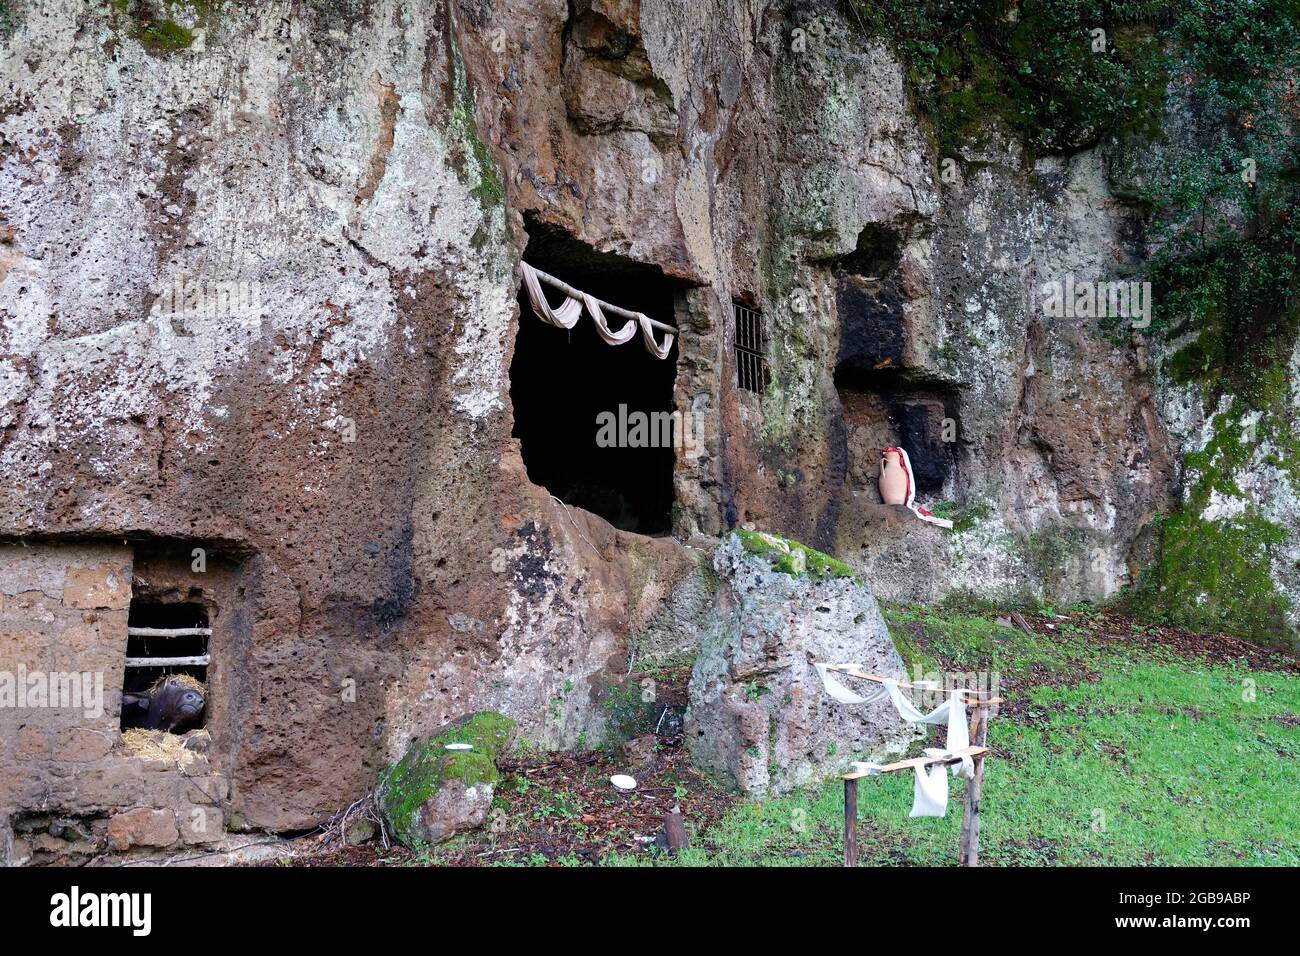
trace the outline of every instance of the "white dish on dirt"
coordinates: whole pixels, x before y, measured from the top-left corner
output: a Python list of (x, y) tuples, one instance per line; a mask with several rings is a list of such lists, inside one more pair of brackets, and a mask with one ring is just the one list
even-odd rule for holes
[(619, 774), (611, 777), (610, 781), (612, 785), (621, 790), (628, 791), (636, 789), (637, 783), (633, 777), (627, 775)]
[(465, 743), (452, 743), (445, 745), (445, 750), (460, 751), (467, 751), (473, 749), (473, 745)]

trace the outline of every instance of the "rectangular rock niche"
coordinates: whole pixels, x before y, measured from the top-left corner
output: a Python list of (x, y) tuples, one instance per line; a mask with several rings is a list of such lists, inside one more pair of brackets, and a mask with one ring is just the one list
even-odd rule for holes
[[(520, 320), (510, 372), (515, 437), (519, 439), (529, 479), (569, 505), (592, 512), (619, 529), (647, 535), (667, 535), (672, 527), (674, 448), (663, 426), (672, 410), (679, 340), (666, 359), (658, 359), (645, 349), (639, 332), (630, 342), (612, 347), (601, 339), (586, 311), (570, 331), (547, 324), (535, 314), (522, 287), (519, 294)], [(560, 231), (527, 221), (529, 241), (523, 257), (529, 264), (599, 299), (674, 326), (674, 284), (658, 268), (595, 250)], [(608, 412), (617, 423), (613, 447), (607, 429), (598, 443), (598, 421)], [(563, 303), (562, 294), (544, 284), (542, 288), (554, 308)], [(618, 332), (624, 319), (608, 314), (609, 328)]]
[(895, 373), (857, 370), (841, 367), (835, 374), (835, 383), (843, 411), (843, 448), (837, 456), (844, 459), (844, 480), (852, 487), (874, 489), (879, 473), (880, 452), (883, 447), (900, 446), (907, 450), (913, 466), (918, 494), (939, 494), (956, 468), (957, 402), (955, 391), (940, 383), (911, 380)]
[[(202, 728), (212, 729), (212, 715), (223, 711), (213, 692), (217, 651), (230, 646), (231, 626), (243, 630), (240, 620), (247, 575), (243, 560), (222, 547), (200, 542), (155, 541), (138, 543), (134, 549), (134, 572), (127, 620), (120, 729), (144, 728), (182, 734)], [(180, 719), (162, 724), (150, 719), (148, 701), (132, 703), (133, 697), (147, 694), (167, 677), (180, 688), (199, 692), (203, 705), (197, 716), (184, 714), (174, 707), (162, 708), (164, 714)], [(224, 639), (213, 638), (218, 627), (223, 627)], [(179, 691), (172, 691), (172, 703), (178, 703)]]

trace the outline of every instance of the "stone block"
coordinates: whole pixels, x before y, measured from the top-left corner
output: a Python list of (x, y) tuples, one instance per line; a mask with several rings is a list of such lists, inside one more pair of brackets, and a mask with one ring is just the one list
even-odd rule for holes
[(138, 808), (117, 814), (110, 819), (108, 829), (109, 839), (115, 849), (122, 851), (134, 846), (157, 847), (170, 846), (178, 840), (180, 835), (177, 828), (175, 814), (169, 810)]

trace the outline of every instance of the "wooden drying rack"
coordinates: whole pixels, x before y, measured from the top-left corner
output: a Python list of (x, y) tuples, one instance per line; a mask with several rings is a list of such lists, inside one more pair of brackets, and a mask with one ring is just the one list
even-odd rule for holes
[[(843, 776), (845, 790), (844, 835), (845, 867), (854, 867), (858, 862), (857, 828), (858, 780), (869, 776), (937, 765), (952, 766), (969, 757), (973, 759), (974, 773), (966, 788), (965, 807), (959, 847), (959, 864), (963, 866), (978, 866), (980, 814), (985, 757), (990, 753), (987, 743), (987, 725), (991, 709), (1002, 702), (1002, 697), (989, 697), (990, 691), (962, 689), (962, 694), (970, 699), (962, 701), (973, 708), (970, 721), (970, 746), (947, 755), (910, 758), (866, 771), (857, 771)], [(886, 678), (864, 672), (850, 665), (827, 665), (827, 670), (882, 684)], [(898, 682), (898, 688), (950, 693), (954, 690)]]

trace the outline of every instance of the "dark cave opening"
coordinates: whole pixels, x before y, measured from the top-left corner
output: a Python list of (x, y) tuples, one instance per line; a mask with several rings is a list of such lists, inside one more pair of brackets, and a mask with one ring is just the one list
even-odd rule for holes
[[(529, 478), (566, 504), (592, 512), (619, 529), (652, 536), (670, 533), (672, 525), (674, 449), (660, 427), (672, 410), (678, 343), (663, 361), (648, 353), (639, 334), (625, 344), (610, 346), (601, 339), (586, 311), (570, 331), (549, 325), (535, 314), (523, 288), (519, 293), (520, 320), (510, 372), (515, 437), (519, 440)], [(600, 253), (562, 233), (528, 222), (530, 240), (523, 258), (530, 264), (599, 299), (674, 326), (674, 284), (656, 269), (615, 256)], [(543, 284), (549, 302), (556, 308), (564, 300), (559, 292)], [(624, 319), (610, 314), (607, 324), (616, 332)]]

